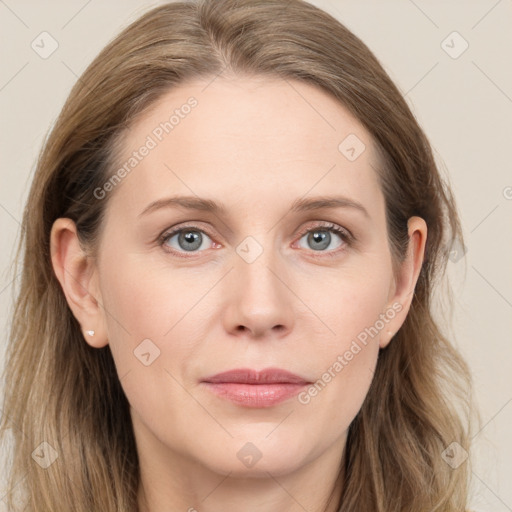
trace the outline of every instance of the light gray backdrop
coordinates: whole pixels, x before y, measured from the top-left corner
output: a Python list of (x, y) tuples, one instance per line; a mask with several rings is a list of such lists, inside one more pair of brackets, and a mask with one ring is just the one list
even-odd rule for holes
[[(457, 343), (473, 370), (477, 398), (482, 409), (483, 429), (472, 438), (475, 461), (472, 504), (476, 511), (512, 512), (512, 470), (512, 369), (512, 182), (512, 0), (385, 0), (313, 0), (314, 4), (330, 12), (366, 42), (398, 85), (433, 144), (439, 164), (452, 183), (460, 209), (467, 242), (465, 253), (453, 254), (450, 270), (456, 292), (454, 335)], [(0, 68), (1, 148), (0, 207), (1, 244), (0, 255), (0, 363), (1, 367), (12, 305), (11, 295), (16, 277), (8, 272), (37, 153), (68, 93), (80, 74), (105, 44), (122, 28), (159, 2), (128, 0), (123, 2), (91, 0), (50, 0), (43, 2), (23, 0), (0, 0), (0, 51), (3, 63)], [(5, 490), (0, 462), (0, 511)]]

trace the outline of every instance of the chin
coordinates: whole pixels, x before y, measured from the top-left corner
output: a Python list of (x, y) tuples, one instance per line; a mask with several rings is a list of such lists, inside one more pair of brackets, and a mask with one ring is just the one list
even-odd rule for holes
[(265, 428), (265, 433), (254, 438), (247, 437), (230, 439), (229, 444), (217, 445), (216, 451), (208, 450), (208, 460), (198, 458), (198, 462), (221, 474), (230, 474), (230, 477), (249, 478), (268, 478), (269, 473), (274, 476), (290, 474), (306, 463), (307, 454), (314, 450), (312, 446), (310, 450), (298, 437), (289, 432), (282, 436), (272, 435), (272, 439), (266, 437), (275, 425), (271, 428)]

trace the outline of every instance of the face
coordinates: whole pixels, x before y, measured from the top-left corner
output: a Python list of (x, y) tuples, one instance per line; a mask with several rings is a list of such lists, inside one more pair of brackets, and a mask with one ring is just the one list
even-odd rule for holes
[[(378, 158), (369, 133), (342, 105), (315, 87), (297, 82), (222, 78), (187, 84), (171, 91), (138, 120), (124, 138), (116, 169), (120, 180), (108, 182), (96, 195), (108, 204), (91, 285), (101, 306), (96, 317), (97, 345), (109, 343), (121, 382), (129, 402), (139, 449), (186, 464), (198, 464), (215, 472), (254, 475), (289, 473), (317, 459), (329, 449), (341, 457), (349, 425), (361, 407), (370, 386), (380, 347), (385, 347), (404, 319), (406, 290), (395, 279), (387, 236), (384, 199), (377, 177)], [(270, 368), (288, 371), (303, 383), (291, 384), (279, 377), (280, 385), (207, 383), (211, 376), (234, 369), (266, 370)]]

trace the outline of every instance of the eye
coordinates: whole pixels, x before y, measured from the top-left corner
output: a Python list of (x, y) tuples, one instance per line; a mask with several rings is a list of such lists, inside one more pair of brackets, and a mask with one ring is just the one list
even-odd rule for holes
[(193, 253), (200, 252), (199, 249), (208, 249), (208, 241), (212, 242), (211, 238), (201, 229), (194, 226), (186, 226), (163, 234), (159, 241), (160, 245), (167, 251), (175, 253), (183, 257), (188, 257), (179, 253)]
[[(329, 223), (323, 223), (323, 224), (308, 228), (300, 233), (299, 243), (299, 247), (309, 249), (317, 253), (326, 253), (326, 256), (336, 256), (339, 252), (344, 250), (346, 246), (350, 246), (353, 238), (349, 231), (335, 224)], [(202, 250), (208, 249), (209, 244), (213, 248), (221, 247), (221, 245), (214, 242), (208, 234), (202, 229), (196, 226), (188, 225), (164, 233), (159, 239), (159, 244), (165, 251), (170, 252), (184, 258), (189, 257), (185, 253), (196, 254)], [(300, 242), (305, 239), (307, 246), (300, 245)], [(327, 250), (330, 246), (332, 250)]]
[[(306, 247), (302, 246), (302, 248), (311, 249), (315, 252), (326, 252), (330, 255), (334, 255), (345, 248), (345, 246), (350, 245), (351, 237), (350, 233), (343, 228), (334, 224), (327, 223), (306, 230), (301, 233), (299, 243), (305, 238)], [(330, 246), (332, 250), (326, 251)]]

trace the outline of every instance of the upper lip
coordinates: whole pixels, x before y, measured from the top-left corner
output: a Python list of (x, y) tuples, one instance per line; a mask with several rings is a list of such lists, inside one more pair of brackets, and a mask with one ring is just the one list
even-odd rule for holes
[(204, 382), (213, 383), (233, 383), (256, 384), (272, 384), (283, 383), (308, 384), (309, 382), (305, 379), (288, 371), (277, 368), (269, 368), (258, 371), (253, 369), (243, 368), (239, 369), (234, 369), (217, 374), (203, 379)]

